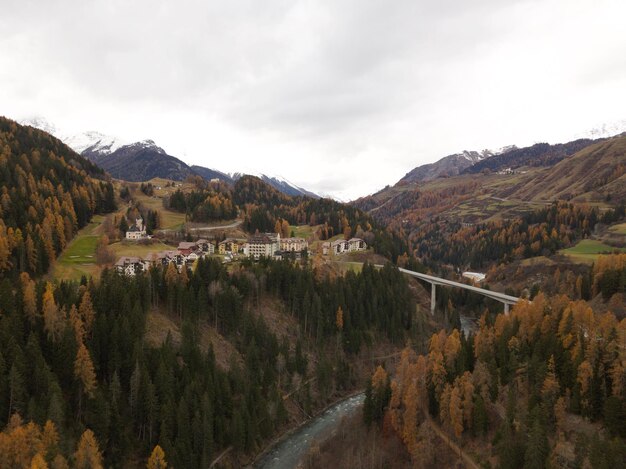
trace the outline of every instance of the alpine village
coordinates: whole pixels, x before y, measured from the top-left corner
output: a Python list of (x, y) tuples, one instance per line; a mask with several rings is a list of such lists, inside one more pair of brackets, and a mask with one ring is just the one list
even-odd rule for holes
[(345, 408), (331, 438), (320, 436), (300, 457), (301, 467), (448, 467), (621, 467), (626, 455), (626, 136), (507, 150), (450, 175), (443, 159), (437, 177), (424, 178), (418, 168), (393, 186), (347, 204), (326, 198), (285, 194), (257, 177), (244, 175), (235, 181), (207, 180), (191, 171), (183, 181), (163, 175), (139, 183), (114, 177), (48, 133), (5, 118), (0, 119), (0, 409), (0, 467), (164, 467), (236, 467), (261, 465), (281, 438), (342, 402)]
[[(599, 0), (603, 7), (577, 2), (301, 2), (74, 2), (9, 2), (0, 9), (0, 305), (0, 469), (626, 469), (626, 120), (616, 122), (626, 105), (624, 3)], [(617, 123), (581, 133), (592, 117)], [(83, 121), (104, 131), (71, 133)], [(129, 136), (152, 132), (154, 140), (133, 141)], [(491, 139), (496, 150), (478, 150)], [(106, 137), (117, 129), (125, 138)]]

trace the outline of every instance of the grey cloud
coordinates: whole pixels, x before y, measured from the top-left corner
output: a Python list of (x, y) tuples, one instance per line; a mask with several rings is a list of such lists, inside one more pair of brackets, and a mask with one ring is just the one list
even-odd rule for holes
[[(388, 157), (402, 174), (415, 166), (473, 145), (492, 146), (548, 139), (574, 126), (596, 125), (603, 115), (612, 116), (624, 109), (624, 63), (618, 56), (626, 44), (620, 21), (626, 12), (622, 1), (600, 0), (601, 5), (575, 4), (566, 0), (528, 1), (478, 0), (324, 0), (212, 1), (122, 0), (6, 0), (0, 18), (0, 96), (8, 110), (21, 113), (68, 116), (78, 122), (109, 122), (108, 131), (131, 132), (144, 138), (166, 139), (197, 163), (207, 153), (250, 164), (271, 157), (282, 162), (295, 153), (316, 161), (308, 177), (322, 191), (352, 183), (350, 174), (339, 172), (329, 179), (322, 170), (340, 161), (346, 167), (365, 164), (370, 190), (394, 181), (381, 181), (375, 163)], [(582, 105), (579, 118), (568, 111), (574, 98)], [(208, 136), (189, 142), (188, 126)], [(307, 187), (296, 167), (286, 177)], [(589, 25), (582, 36), (580, 24)]]

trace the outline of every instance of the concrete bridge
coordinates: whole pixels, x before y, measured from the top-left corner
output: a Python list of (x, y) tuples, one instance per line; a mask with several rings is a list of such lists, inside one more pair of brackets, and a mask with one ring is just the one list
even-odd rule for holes
[[(434, 315), (436, 300), (436, 286), (440, 285), (465, 289), (474, 292), (503, 303), (504, 307), (504, 312), (507, 316), (509, 314), (510, 306), (516, 304), (521, 300), (520, 298), (462, 283), (441, 278), (417, 272), (412, 271), (402, 268), (398, 268), (399, 271), (403, 273), (414, 277), (429, 283), (431, 284), (431, 314)], [(378, 265), (377, 267), (382, 267), (382, 265)]]
[(431, 284), (431, 314), (434, 315), (436, 300), (436, 286), (440, 285), (460, 288), (468, 290), (498, 301), (504, 304), (504, 312), (507, 316), (511, 305), (514, 305), (520, 301), (520, 298), (466, 284), (437, 277), (408, 270), (399, 267), (399, 271), (406, 274), (427, 282)]

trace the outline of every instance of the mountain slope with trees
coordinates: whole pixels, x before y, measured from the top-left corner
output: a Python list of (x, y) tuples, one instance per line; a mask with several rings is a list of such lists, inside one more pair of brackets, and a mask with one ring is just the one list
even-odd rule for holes
[[(174, 467), (208, 467), (221, 452), (231, 448), (224, 463), (239, 467), (252, 458), (274, 435), (337, 398), (359, 388), (363, 365), (357, 358), (382, 344), (393, 349), (421, 332), (425, 318), (417, 319), (414, 295), (406, 278), (390, 265), (380, 270), (366, 264), (360, 272), (343, 274), (311, 267), (310, 262), (243, 261), (235, 267), (223, 265), (219, 259), (199, 260), (193, 271), (178, 271), (173, 264), (128, 278), (105, 268), (98, 279), (83, 278), (80, 282), (56, 282), (45, 275), (48, 265), (94, 213), (115, 210), (114, 189), (101, 170), (46, 133), (0, 119), (0, 174), (2, 178), (0, 255), (0, 467), (142, 467), (148, 459), (165, 459)], [(234, 199), (244, 207), (268, 211), (270, 217), (319, 218), (331, 232), (368, 224), (366, 214), (334, 202), (286, 196), (257, 178), (241, 178), (235, 191), (219, 184), (172, 197), (169, 202), (195, 216), (213, 216), (216, 206), (233, 216)], [(221, 350), (219, 363), (212, 345), (226, 342), (232, 352), (230, 360)], [(154, 318), (175, 326), (154, 334)], [(370, 234), (386, 239), (382, 228)], [(207, 333), (221, 340), (206, 340)], [(149, 192), (151, 187), (144, 185), (139, 190)]]
[(152, 140), (145, 141), (123, 146), (109, 154), (102, 154), (98, 152), (92, 153), (88, 150), (83, 154), (101, 167), (115, 178), (133, 182), (147, 181), (154, 178), (164, 178), (179, 181), (185, 180), (189, 176), (194, 174), (190, 167), (182, 161), (168, 154), (161, 148), (155, 145)]
[(27, 272), (33, 275), (43, 274), (80, 228), (86, 225), (94, 213), (113, 211), (116, 206), (113, 188), (110, 182), (104, 180), (104, 171), (72, 150), (54, 137), (34, 128), (23, 126), (0, 116), (0, 276), (15, 277), (21, 272)]
[(549, 169), (525, 178), (500, 193), (502, 197), (512, 197), (524, 200), (545, 200), (549, 201), (557, 199), (579, 201), (598, 201), (617, 202), (626, 199), (626, 136), (620, 136), (587, 146), (582, 150), (569, 157), (564, 159)]
[(380, 422), (397, 433), (415, 462), (428, 466), (436, 463), (437, 455), (428, 449), (429, 441), (424, 439), (422, 428), (429, 425), (429, 419), (436, 419), (452, 439), (462, 445), (473, 442), (473, 452), (483, 463), (495, 460), (501, 468), (594, 467), (622, 467), (626, 462), (626, 424), (625, 374), (626, 320), (618, 321), (612, 313), (598, 314), (584, 301), (572, 301), (564, 296), (548, 298), (540, 294), (531, 303), (525, 302), (515, 306), (510, 316), (499, 315), (494, 319), (484, 316), (475, 335), (466, 338), (455, 329), (450, 334), (443, 330), (431, 337), (428, 354), (418, 355), (410, 348), (405, 349), (395, 376), (391, 380), (381, 368), (374, 374), (368, 388), (363, 415), (367, 423)]

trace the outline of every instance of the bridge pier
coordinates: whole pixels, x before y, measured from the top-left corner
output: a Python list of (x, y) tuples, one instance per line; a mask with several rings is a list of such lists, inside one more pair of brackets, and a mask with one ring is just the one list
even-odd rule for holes
[[(520, 298), (474, 286), (430, 275), (412, 271), (402, 268), (398, 268), (399, 271), (419, 279), (431, 285), (431, 315), (434, 315), (436, 303), (436, 285), (460, 288), (474, 292), (482, 295), (497, 301), (503, 303), (504, 307), (504, 312), (507, 316), (510, 311), (510, 306), (517, 304), (520, 300)], [(382, 268), (382, 265), (376, 265), (376, 267)]]
[(436, 300), (436, 285), (435, 283), (431, 283), (431, 304), (430, 311), (432, 316), (434, 316), (435, 312)]

